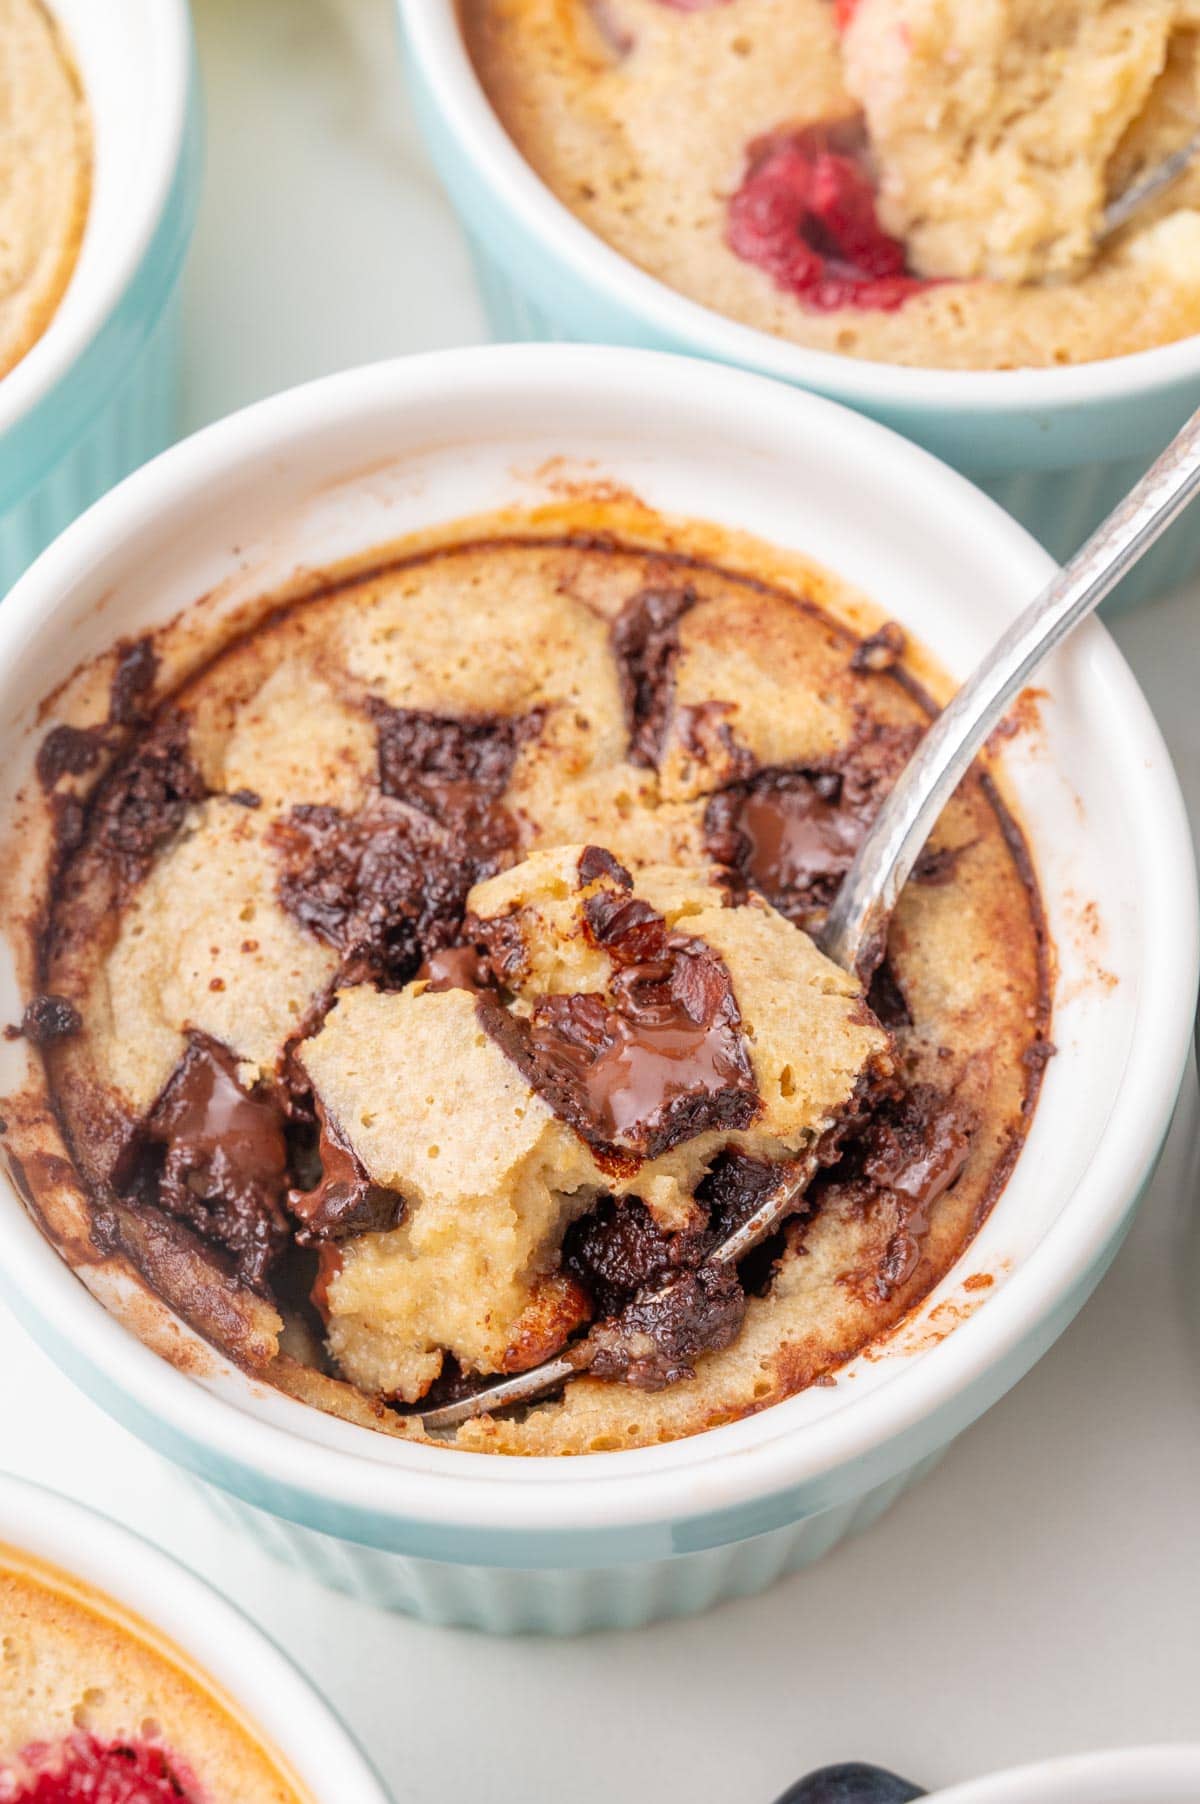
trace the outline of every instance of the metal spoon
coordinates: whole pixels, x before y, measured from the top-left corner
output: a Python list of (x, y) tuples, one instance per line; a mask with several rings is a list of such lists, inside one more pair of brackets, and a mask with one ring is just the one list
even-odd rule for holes
[[(828, 958), (867, 981), (883, 954), (891, 912), (934, 825), (987, 738), (1037, 667), (1126, 575), (1200, 490), (1200, 415), (1199, 411), (1077, 554), (1005, 632), (929, 728), (879, 812), (841, 886), (818, 940)], [(556, 1359), (477, 1391), (472, 1397), (421, 1414), (423, 1425), (432, 1430), (451, 1428), (475, 1416), (535, 1399), (586, 1369), (594, 1355), (586, 1339)], [(710, 1254), (710, 1264), (734, 1264), (774, 1232), (795, 1210), (816, 1169), (811, 1162), (787, 1168), (787, 1177), (746, 1222)]]
[(1102, 243), (1122, 228), (1141, 210), (1159, 197), (1183, 175), (1200, 150), (1200, 132), (1108, 204), (1103, 213), (1097, 242)]

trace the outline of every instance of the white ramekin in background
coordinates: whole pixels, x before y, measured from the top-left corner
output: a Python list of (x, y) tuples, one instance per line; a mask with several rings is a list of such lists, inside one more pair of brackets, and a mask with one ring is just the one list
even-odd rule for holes
[(1200, 1797), (1200, 1744), (1181, 1744), (1108, 1751), (1061, 1758), (1004, 1772), (931, 1794), (928, 1804), (1195, 1804)]
[(332, 1709), (275, 1644), (215, 1590), (149, 1542), (106, 1517), (48, 1489), (0, 1472), (0, 1544), (75, 1578), (161, 1633), (227, 1696), (315, 1804), (390, 1804), (384, 1787)]
[[(889, 1341), (839, 1376), (752, 1418), (673, 1445), (571, 1459), (507, 1459), (406, 1443), (334, 1420), (249, 1380), (196, 1343), (190, 1373), (158, 1357), (119, 1320), (124, 1294), (85, 1264), (80, 1275), (110, 1302), (106, 1310), (46, 1241), (11, 1185), (0, 1187), (1, 1284), (21, 1318), (66, 1371), (137, 1434), (226, 1494), (227, 1507), (272, 1549), (359, 1595), (433, 1619), (505, 1631), (630, 1626), (760, 1588), (869, 1520), (1035, 1362), (1077, 1311), (1116, 1251), (1157, 1158), (1187, 1056), (1197, 977), (1197, 881), (1184, 809), (1166, 748), (1135, 681), (1102, 627), (1089, 623), (1039, 677), (1040, 728), (1005, 741), (1003, 771), (1030, 834), (1058, 954), (1053, 1032), (1058, 1046), (1018, 1169), (965, 1259)], [(748, 533), (826, 564), (911, 629), (955, 675), (964, 673), (1053, 568), (1046, 554), (986, 497), (917, 448), (849, 409), (736, 370), (633, 351), (529, 345), (415, 357), (326, 379), (235, 415), (166, 453), (107, 496), (40, 558), (0, 612), (0, 830), (42, 733), (35, 706), (79, 661), (165, 621), (202, 594), (214, 619), (295, 576), (455, 520), (590, 489), (636, 495), (650, 508)], [(22, 1083), (29, 1049), (0, 1040), (0, 1094)], [(0, 1020), (16, 1019), (23, 1000), (0, 974)]]
[[(811, 350), (724, 317), (673, 291), (612, 249), (560, 203), (519, 154), (490, 106), (466, 51), (454, 0), (397, 0), (415, 109), (436, 165), (469, 239), (494, 336), (501, 340), (546, 339), (619, 344), (669, 350), (726, 362), (779, 378), (857, 407), (945, 459), (992, 495), (1061, 561), (1072, 554), (1200, 403), (1200, 337), (1125, 357), (1072, 367), (1004, 372), (964, 372), (902, 367)], [(1193, 512), (1176, 524), (1113, 598), (1126, 606), (1178, 585), (1200, 567), (1200, 514)]]
[(45, 545), (99, 495), (173, 438), (179, 349), (179, 277), (197, 209), (201, 163), (199, 107), (187, 0), (49, 0), (76, 60), (85, 89), (94, 140), (93, 190), (79, 259), (64, 295), (44, 334), (0, 382), (0, 597)]

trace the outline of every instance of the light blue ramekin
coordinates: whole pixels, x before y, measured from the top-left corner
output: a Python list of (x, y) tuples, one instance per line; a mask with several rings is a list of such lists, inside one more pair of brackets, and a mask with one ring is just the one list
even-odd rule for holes
[[(1040, 1357), (1085, 1301), (1119, 1247), (1155, 1163), (1190, 1049), (1199, 953), (1195, 862), (1182, 799), (1162, 738), (1134, 679), (1102, 627), (1088, 622), (1040, 675), (1039, 730), (1005, 742), (999, 760), (1033, 849), (1056, 951), (1054, 1057), (1016, 1170), (964, 1259), (893, 1334), (822, 1387), (683, 1442), (562, 1459), (512, 1459), (407, 1442), (322, 1414), (237, 1371), (182, 1325), (132, 1271), (93, 1244), (90, 1216), (28, 1043), (0, 1039), (0, 1114), (0, 1290), (58, 1364), (128, 1428), (219, 1492), (227, 1511), (268, 1549), (358, 1596), (435, 1621), (506, 1632), (630, 1627), (760, 1589), (871, 1521)], [(604, 496), (635, 494), (679, 544), (687, 517), (799, 550), (887, 609), (961, 677), (1054, 567), (1043, 550), (986, 497), (917, 447), (850, 409), (732, 368), (625, 349), (529, 344), (411, 357), (330, 378), (249, 408), (167, 451), (106, 495), (37, 559), (0, 610), (0, 858), (13, 904), (0, 917), (0, 1022), (21, 1017), (49, 875), (36, 846), (51, 823), (31, 772), (41, 734), (71, 717), (70, 673), (123, 638), (199, 617), (214, 634), (309, 572), (464, 521), (560, 504), (563, 474)], [(193, 658), (211, 649), (203, 634), (185, 639)]]
[(188, 9), (185, 0), (87, 0), (55, 0), (54, 8), (77, 59), (91, 115), (95, 156), (92, 200), (80, 256), (67, 291), (44, 334), (0, 384), (0, 595), (4, 594), (36, 555), (96, 498), (175, 437), (179, 339), (179, 278), (195, 220), (201, 177), (201, 119)]
[[(1005, 372), (963, 372), (904, 368), (812, 351), (733, 322), (673, 292), (603, 243), (554, 197), (519, 154), (492, 111), (467, 55), (453, 0), (398, 0), (412, 98), (430, 153), (467, 234), (493, 335), (499, 341), (550, 340), (643, 346), (728, 362), (805, 387), (862, 410), (935, 453), (980, 486), (1026, 527), (1061, 563), (1078, 548), (1200, 403), (1200, 337), (1132, 356), (1077, 367)], [(1111, 609), (1148, 599), (1184, 582), (1200, 567), (1200, 516), (1194, 509), (1168, 533), (1106, 605)]]

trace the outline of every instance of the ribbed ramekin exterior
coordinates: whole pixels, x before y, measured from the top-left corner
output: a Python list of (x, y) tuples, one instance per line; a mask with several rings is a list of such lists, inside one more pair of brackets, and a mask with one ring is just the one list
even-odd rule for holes
[(164, 209), (141, 264), (113, 311), (101, 322), (82, 354), (53, 388), (0, 438), (0, 595), (4, 595), (33, 559), (69, 524), (108, 489), (169, 444), (175, 436), (180, 362), (180, 273), (193, 228), (200, 189), (202, 149), (198, 90), (193, 82), (178, 164)]
[(784, 1575), (819, 1559), (845, 1538), (870, 1526), (895, 1500), (938, 1462), (941, 1451), (847, 1503), (822, 1511), (780, 1529), (722, 1546), (660, 1560), (599, 1567), (522, 1569), (447, 1563), (413, 1558), (337, 1538), (263, 1511), (211, 1485), (200, 1486), (215, 1511), (274, 1557), (360, 1600), (441, 1626), (464, 1627), (500, 1635), (533, 1634), (564, 1636), (641, 1627), (656, 1621), (701, 1613), (727, 1601), (761, 1593)]

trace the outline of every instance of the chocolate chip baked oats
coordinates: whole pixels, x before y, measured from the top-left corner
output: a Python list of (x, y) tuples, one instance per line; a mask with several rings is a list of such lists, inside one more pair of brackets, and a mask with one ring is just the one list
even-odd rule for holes
[[(420, 1411), (571, 1347), (588, 1371), (543, 1403), (463, 1423), (449, 1439), (459, 1447), (517, 1454), (580, 1453), (670, 1440), (751, 1413), (827, 1376), (893, 1325), (960, 1257), (1018, 1156), (1048, 1050), (1046, 957), (1036, 888), (1019, 832), (982, 769), (955, 796), (897, 909), (884, 960), (864, 986), (828, 961), (809, 936), (929, 716), (896, 625), (863, 637), (845, 625), (832, 580), (820, 599), (676, 550), (643, 550), (602, 533), (537, 537), (530, 531), (427, 548), (276, 607), (174, 682), (150, 639), (118, 647), (91, 722), (52, 727), (39, 747), (38, 780), (57, 821), (60, 863), (25, 1033), (42, 1048), (59, 1117), (88, 1193), (97, 1256), (131, 1263), (191, 1324), (246, 1366), (318, 1406), (398, 1434), (421, 1436)], [(708, 1261), (711, 1250), (782, 1180), (798, 1185), (795, 1216), (734, 1270)]]
[(459, 0), (468, 47), (492, 106), (522, 155), (560, 201), (619, 253), (679, 292), (732, 319), (813, 348), (888, 362), (960, 369), (1046, 367), (1112, 357), (1181, 339), (1200, 331), (1200, 172), (1195, 168), (1111, 239), (1103, 238), (1104, 207), (1200, 130), (1200, 11), (1193, 0), (734, 0)]

